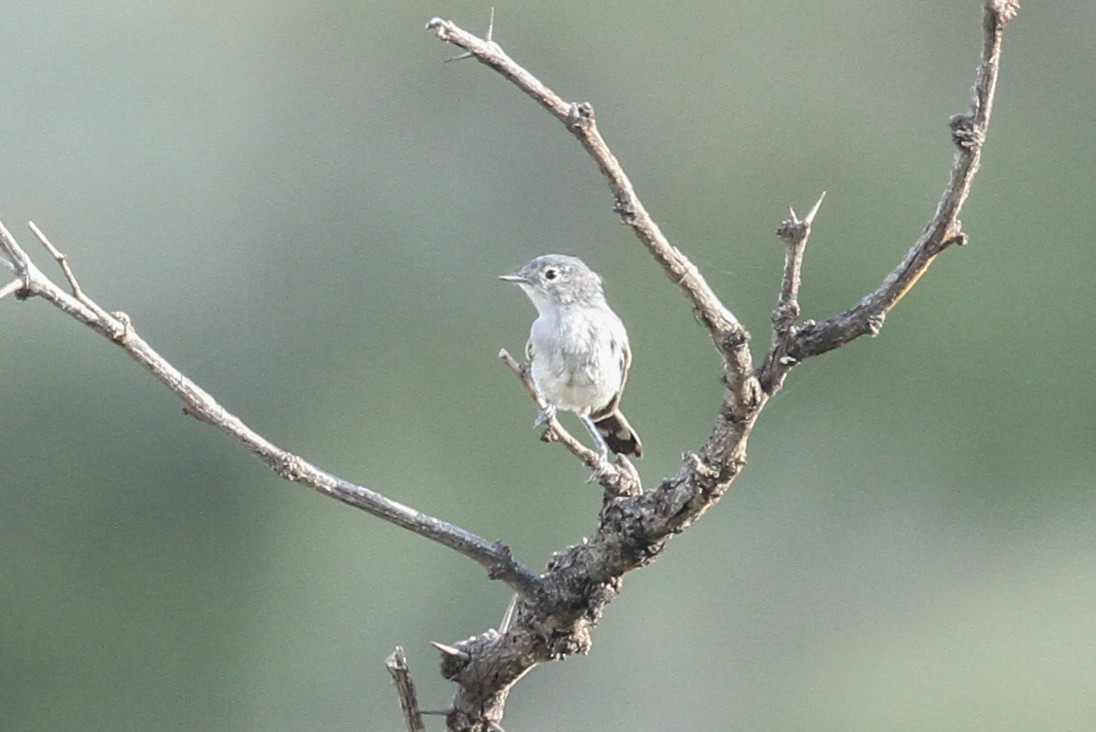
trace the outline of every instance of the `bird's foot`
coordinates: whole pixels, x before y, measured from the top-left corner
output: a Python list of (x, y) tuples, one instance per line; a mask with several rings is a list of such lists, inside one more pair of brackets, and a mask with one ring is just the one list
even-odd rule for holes
[(534, 429), (547, 425), (550, 421), (556, 417), (557, 408), (553, 405), (548, 405), (542, 410), (541, 410), (533, 425)]

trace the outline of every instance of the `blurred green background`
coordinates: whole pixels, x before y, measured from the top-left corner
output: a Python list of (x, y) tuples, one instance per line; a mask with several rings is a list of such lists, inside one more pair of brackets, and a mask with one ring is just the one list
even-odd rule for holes
[[(611, 198), (592, 163), (555, 120), (478, 63), (442, 64), (456, 53), (422, 28), (436, 14), (483, 33), (489, 10), (484, 2), (82, 2), (1, 2), (0, 214), (29, 250), (31, 218), (70, 256), (85, 289), (109, 309), (124, 309), (152, 345), (263, 434), (338, 474), (508, 545), (532, 567), (594, 530), (600, 495), (565, 451), (537, 442), (532, 404), (494, 354), (520, 351), (534, 311), (519, 291), (494, 279), (544, 251), (579, 254), (605, 276), (611, 300), (630, 328), (636, 358), (624, 407), (649, 448), (640, 470), (652, 486), (707, 436), (720, 392), (716, 356), (679, 295), (610, 210)], [(1076, 730), (1096, 728), (1096, 441), (1091, 214), (1096, 164), (1096, 3), (1029, 3), (1008, 31), (994, 124), (963, 220), (972, 244), (948, 252), (887, 322), (884, 332), (800, 367), (757, 425), (748, 468), (722, 503), (647, 569), (632, 575), (596, 633), (593, 654), (534, 670), (513, 692), (504, 725), (510, 730)], [(0, 301), (0, 730), (400, 730), (402, 722), (382, 661), (397, 643), (407, 647), (425, 708), (444, 707), (452, 692), (427, 641), (456, 641), (497, 624), (510, 594), (467, 559), (284, 481), (218, 434), (181, 414), (180, 404), (114, 347), (41, 302)], [(828, 190), (805, 263), (804, 317), (823, 318), (852, 303), (890, 271), (932, 213), (952, 161), (947, 116), (966, 109), (981, 42), (979, 2), (639, 3), (498, 3), (495, 40), (567, 99), (594, 102), (602, 130), (666, 234), (687, 252), (764, 345), (783, 254), (773, 232), (790, 203), (801, 212)]]

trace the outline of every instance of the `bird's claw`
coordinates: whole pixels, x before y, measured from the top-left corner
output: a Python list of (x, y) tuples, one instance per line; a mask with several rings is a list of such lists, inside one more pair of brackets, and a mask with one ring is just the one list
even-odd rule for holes
[(533, 425), (534, 429), (547, 425), (556, 415), (556, 408), (550, 405), (539, 413)]

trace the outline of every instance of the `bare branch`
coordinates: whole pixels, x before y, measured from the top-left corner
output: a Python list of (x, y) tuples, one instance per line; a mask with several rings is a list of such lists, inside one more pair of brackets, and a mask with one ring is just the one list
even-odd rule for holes
[(799, 312), (798, 295), (801, 283), (802, 262), (814, 219), (818, 212), (825, 196), (823, 192), (808, 214), (801, 220), (793, 209), (789, 208), (790, 218), (784, 221), (778, 229), (777, 234), (786, 244), (785, 264), (781, 290), (773, 317), (773, 334), (774, 342), (784, 342), (791, 338)]
[(396, 646), (395, 651), (385, 660), (385, 665), (393, 680), (407, 724), (408, 732), (425, 732), (425, 728), (419, 708), (415, 689), (404, 650), (401, 646)]
[(969, 111), (952, 117), (950, 121), (953, 141), (958, 148), (954, 158), (950, 180), (932, 218), (919, 238), (903, 259), (876, 290), (863, 297), (855, 306), (819, 324), (802, 328), (786, 351), (796, 362), (825, 353), (865, 334), (877, 335), (887, 315), (920, 279), (938, 255), (951, 245), (967, 243), (958, 216), (979, 166), (982, 148), (990, 120), (999, 66), (1003, 28), (1018, 10), (1018, 3), (1007, 0), (986, 0), (983, 19), (984, 36), (981, 61), (972, 93), (972, 103)]
[(219, 404), (212, 396), (172, 365), (139, 336), (125, 313), (109, 314), (80, 290), (64, 256), (39, 232), (39, 237), (62, 267), (76, 295), (66, 293), (39, 270), (5, 227), (0, 222), (0, 250), (18, 267), (27, 297), (38, 296), (112, 340), (182, 401), (186, 413), (215, 427), (258, 457), (284, 479), (301, 484), (452, 549), (486, 567), (489, 577), (503, 581), (524, 597), (530, 598), (539, 595), (541, 584), (539, 577), (514, 558), (507, 547), (498, 542), (490, 542), (459, 527), (415, 510), (367, 488), (334, 476), (300, 457), (273, 444)]

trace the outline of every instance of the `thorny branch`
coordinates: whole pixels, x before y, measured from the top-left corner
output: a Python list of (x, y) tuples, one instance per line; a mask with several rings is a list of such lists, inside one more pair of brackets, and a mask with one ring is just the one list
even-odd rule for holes
[[(667, 240), (638, 198), (635, 189), (597, 130), (593, 109), (588, 103), (567, 103), (509, 57), (494, 40), (477, 38), (447, 20), (433, 19), (427, 26), (439, 36), (500, 73), (560, 120), (596, 161), (613, 194), (614, 208), (688, 300), (697, 318), (704, 324), (724, 362), (725, 393), (710, 436), (698, 451), (686, 453), (681, 468), (648, 493), (641, 493), (635, 468), (623, 460), (598, 479), (606, 490), (597, 530), (589, 540), (556, 553), (539, 577), (513, 558), (508, 549), (330, 474), (264, 439), (151, 348), (137, 333), (126, 313), (104, 311), (82, 291), (64, 256), (33, 226), (33, 232), (61, 267), (72, 294), (50, 281), (0, 223), (0, 265), (15, 277), (0, 289), (0, 299), (14, 293), (20, 300), (38, 296), (114, 342), (184, 402), (186, 413), (215, 427), (266, 462), (280, 475), (452, 548), (486, 567), (491, 577), (504, 580), (518, 593), (500, 627), (453, 644), (434, 643), (442, 656), (442, 674), (459, 685), (452, 704), (445, 712), (450, 730), (498, 731), (510, 687), (535, 665), (590, 649), (590, 632), (620, 588), (624, 573), (655, 561), (671, 536), (686, 529), (724, 494), (745, 463), (746, 443), (759, 413), (796, 363), (840, 346), (861, 335), (878, 333), (886, 316), (947, 246), (966, 241), (957, 217), (978, 166), (992, 107), (1003, 29), (1019, 8), (1013, 0), (984, 0), (984, 47), (970, 110), (951, 119), (952, 138), (957, 148), (950, 181), (930, 223), (894, 271), (855, 306), (821, 323), (796, 324), (799, 316), (798, 288), (804, 251), (818, 204), (801, 220), (793, 213), (778, 231), (787, 246), (783, 281), (773, 319), (772, 343), (762, 365), (755, 371), (748, 346), (751, 335), (712, 290), (690, 260)], [(553, 422), (547, 432), (588, 465), (591, 452)], [(499, 354), (529, 389), (529, 379), (522, 366), (506, 354)]]
[[(977, 167), (990, 118), (1003, 28), (1019, 9), (1012, 0), (985, 0), (982, 58), (970, 111), (950, 120), (957, 151), (950, 181), (930, 223), (893, 273), (854, 307), (820, 324), (796, 325), (800, 314), (798, 295), (803, 256), (822, 197), (802, 220), (793, 211), (777, 232), (787, 246), (782, 284), (774, 314), (772, 342), (763, 364), (754, 371), (748, 346), (751, 335), (710, 288), (691, 261), (667, 240), (640, 201), (629, 179), (597, 130), (593, 109), (589, 103), (568, 103), (514, 61), (489, 36), (482, 40), (446, 20), (435, 18), (426, 25), (441, 39), (465, 50), (461, 57), (472, 57), (500, 73), (564, 124), (595, 160), (614, 197), (614, 209), (687, 297), (699, 321), (706, 326), (724, 362), (725, 396), (710, 437), (697, 453), (686, 453), (680, 470), (648, 494), (615, 495), (608, 485), (598, 530), (588, 541), (557, 554), (543, 577), (549, 589), (539, 603), (518, 602), (513, 624), (503, 633), (492, 631), (449, 647), (442, 660), (442, 674), (459, 684), (448, 720), (450, 729), (477, 731), (494, 728), (501, 718), (509, 687), (536, 663), (589, 649), (589, 630), (618, 591), (623, 573), (656, 560), (670, 537), (688, 527), (724, 494), (745, 463), (746, 445), (757, 416), (797, 362), (838, 347), (865, 333), (878, 334), (886, 315), (948, 245), (965, 241), (957, 217)], [(585, 448), (571, 444), (554, 424), (548, 433), (563, 442), (572, 453), (588, 464)], [(530, 389), (525, 369), (505, 353), (500, 355)], [(553, 606), (552, 598), (571, 601)]]
[(789, 210), (790, 218), (785, 220), (777, 230), (777, 234), (786, 244), (784, 274), (778, 299), (772, 315), (772, 339), (769, 353), (760, 371), (762, 375), (761, 383), (767, 393), (772, 394), (779, 389), (796, 360), (786, 354), (796, 341), (796, 327), (800, 313), (798, 295), (801, 283), (802, 264), (813, 221), (818, 212), (825, 197), (824, 192), (803, 220), (799, 219), (793, 208)]

